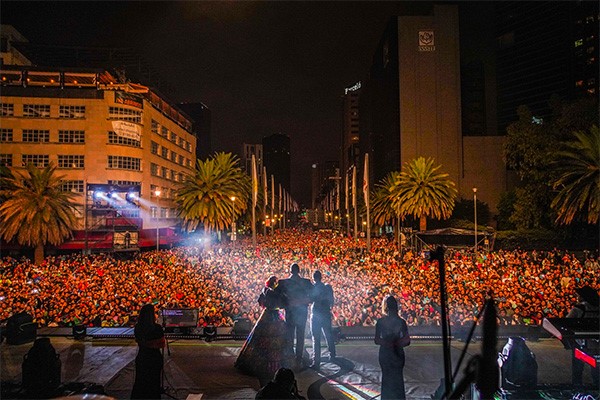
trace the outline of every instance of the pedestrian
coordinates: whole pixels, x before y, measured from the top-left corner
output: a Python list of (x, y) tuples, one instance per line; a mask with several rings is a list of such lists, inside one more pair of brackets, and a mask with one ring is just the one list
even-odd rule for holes
[(393, 296), (388, 296), (383, 300), (382, 311), (384, 316), (376, 322), (375, 343), (380, 346), (379, 351), (379, 361), (382, 372), (381, 397), (382, 400), (391, 399), (406, 399), (403, 372), (405, 361), (404, 347), (410, 345), (410, 338), (406, 322), (398, 313), (398, 304), (396, 300)]
[(321, 334), (324, 335), (330, 355), (330, 362), (336, 358), (336, 352), (332, 329), (332, 315), (331, 310), (334, 303), (334, 296), (332, 286), (322, 282), (322, 273), (317, 269), (313, 274), (313, 278), (314, 282), (311, 293), (312, 306), (311, 309), (311, 329), (313, 348), (313, 356), (311, 368), (319, 369), (321, 360)]
[(300, 277), (299, 264), (293, 263), (290, 268), (291, 275), (286, 279), (281, 279), (275, 291), (281, 295), (285, 312), (286, 325), (288, 334), (289, 341), (295, 344), (295, 361), (297, 367), (302, 367), (303, 363), (304, 346), (308, 309), (312, 287), (310, 280)]

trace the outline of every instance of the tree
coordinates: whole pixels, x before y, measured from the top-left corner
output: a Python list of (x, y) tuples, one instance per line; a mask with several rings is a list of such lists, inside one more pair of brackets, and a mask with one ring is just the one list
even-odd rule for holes
[(570, 224), (577, 215), (581, 214), (582, 218), (591, 224), (597, 224), (600, 212), (600, 135), (598, 126), (594, 125), (587, 131), (574, 132), (575, 140), (565, 143), (562, 150), (556, 153), (553, 164), (559, 176), (554, 181), (552, 187), (558, 192), (551, 205), (557, 213), (557, 224)]
[(13, 171), (0, 179), (0, 198), (5, 199), (0, 206), (0, 234), (7, 242), (16, 239), (20, 245), (34, 247), (34, 262), (39, 265), (44, 257), (44, 248), (45, 244), (59, 245), (72, 235), (72, 231), (77, 224), (76, 209), (74, 203), (75, 193), (61, 191), (61, 180), (64, 176), (55, 176), (56, 167), (51, 163), (46, 167), (40, 170), (31, 164), (27, 165), (25, 176)]
[[(176, 192), (175, 201), (178, 207), (178, 215), (182, 219), (184, 228), (188, 230), (195, 230), (201, 223), (205, 230), (217, 229), (221, 230), (229, 226), (247, 209), (251, 187), (250, 177), (241, 170), (238, 158), (230, 153), (216, 153), (216, 154), (204, 161), (198, 159), (194, 173), (186, 176), (181, 186)], [(236, 198), (235, 202), (231, 200), (232, 196)]]
[(428, 217), (433, 217), (439, 219), (446, 219), (451, 216), (457, 194), (456, 186), (447, 173), (440, 173), (441, 165), (435, 166), (432, 158), (419, 157), (405, 164), (405, 168), (398, 176), (394, 192), (401, 218), (411, 214), (420, 220), (420, 230), (426, 230), (426, 222)]
[(375, 185), (373, 200), (371, 207), (371, 216), (374, 224), (381, 226), (385, 225), (387, 222), (392, 221), (399, 215), (399, 211), (397, 199), (397, 183), (399, 180), (400, 171), (392, 171), (383, 179)]

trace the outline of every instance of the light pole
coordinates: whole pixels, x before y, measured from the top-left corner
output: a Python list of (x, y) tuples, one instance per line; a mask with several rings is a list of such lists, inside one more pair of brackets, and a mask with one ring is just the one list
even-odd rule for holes
[(230, 198), (232, 202), (232, 223), (231, 240), (234, 241), (236, 240), (235, 233), (236, 226), (235, 219), (235, 204), (236, 198), (235, 196), (231, 196)]
[(160, 209), (159, 208), (159, 199), (161, 194), (161, 190), (155, 190), (155, 195), (157, 198), (157, 202), (156, 213), (155, 218), (156, 216), (156, 250), (159, 251), (159, 219), (158, 221)]
[(475, 255), (475, 259), (477, 259), (478, 248), (477, 231), (477, 209), (476, 205), (477, 199), (476, 192), (477, 194), (477, 189), (478, 188), (474, 187), (472, 188), (474, 195), (473, 194), (474, 202), (474, 234), (475, 240), (474, 247)]

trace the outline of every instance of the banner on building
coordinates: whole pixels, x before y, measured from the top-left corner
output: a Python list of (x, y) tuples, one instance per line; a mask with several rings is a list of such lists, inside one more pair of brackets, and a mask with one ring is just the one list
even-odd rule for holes
[(113, 130), (117, 136), (139, 141), (141, 140), (141, 127), (134, 123), (123, 121), (112, 121), (112, 126)]
[(115, 103), (134, 107), (138, 108), (143, 109), (143, 97), (139, 96), (133, 94), (120, 91), (115, 91)]
[(428, 52), (435, 51), (435, 38), (433, 30), (424, 30), (418, 32), (418, 45), (419, 51)]

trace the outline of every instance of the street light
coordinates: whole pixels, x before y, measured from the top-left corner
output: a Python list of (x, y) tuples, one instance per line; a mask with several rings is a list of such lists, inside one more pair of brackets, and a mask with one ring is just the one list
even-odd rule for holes
[(477, 199), (476, 192), (477, 194), (477, 189), (478, 188), (474, 187), (472, 188), (474, 195), (473, 194), (474, 202), (474, 234), (475, 240), (474, 247), (475, 255), (475, 259), (477, 259), (478, 248), (477, 233), (477, 210), (476, 203)]
[(158, 199), (160, 198), (161, 192), (160, 190), (155, 190), (155, 195), (157, 198), (157, 202), (156, 213), (155, 218), (156, 216), (156, 250), (159, 251), (159, 225), (158, 221), (159, 213)]
[(232, 213), (233, 211), (232, 218), (232, 225), (231, 240), (234, 241), (236, 240), (235, 235), (235, 202), (236, 198), (235, 196), (231, 196), (230, 198), (232, 202)]

